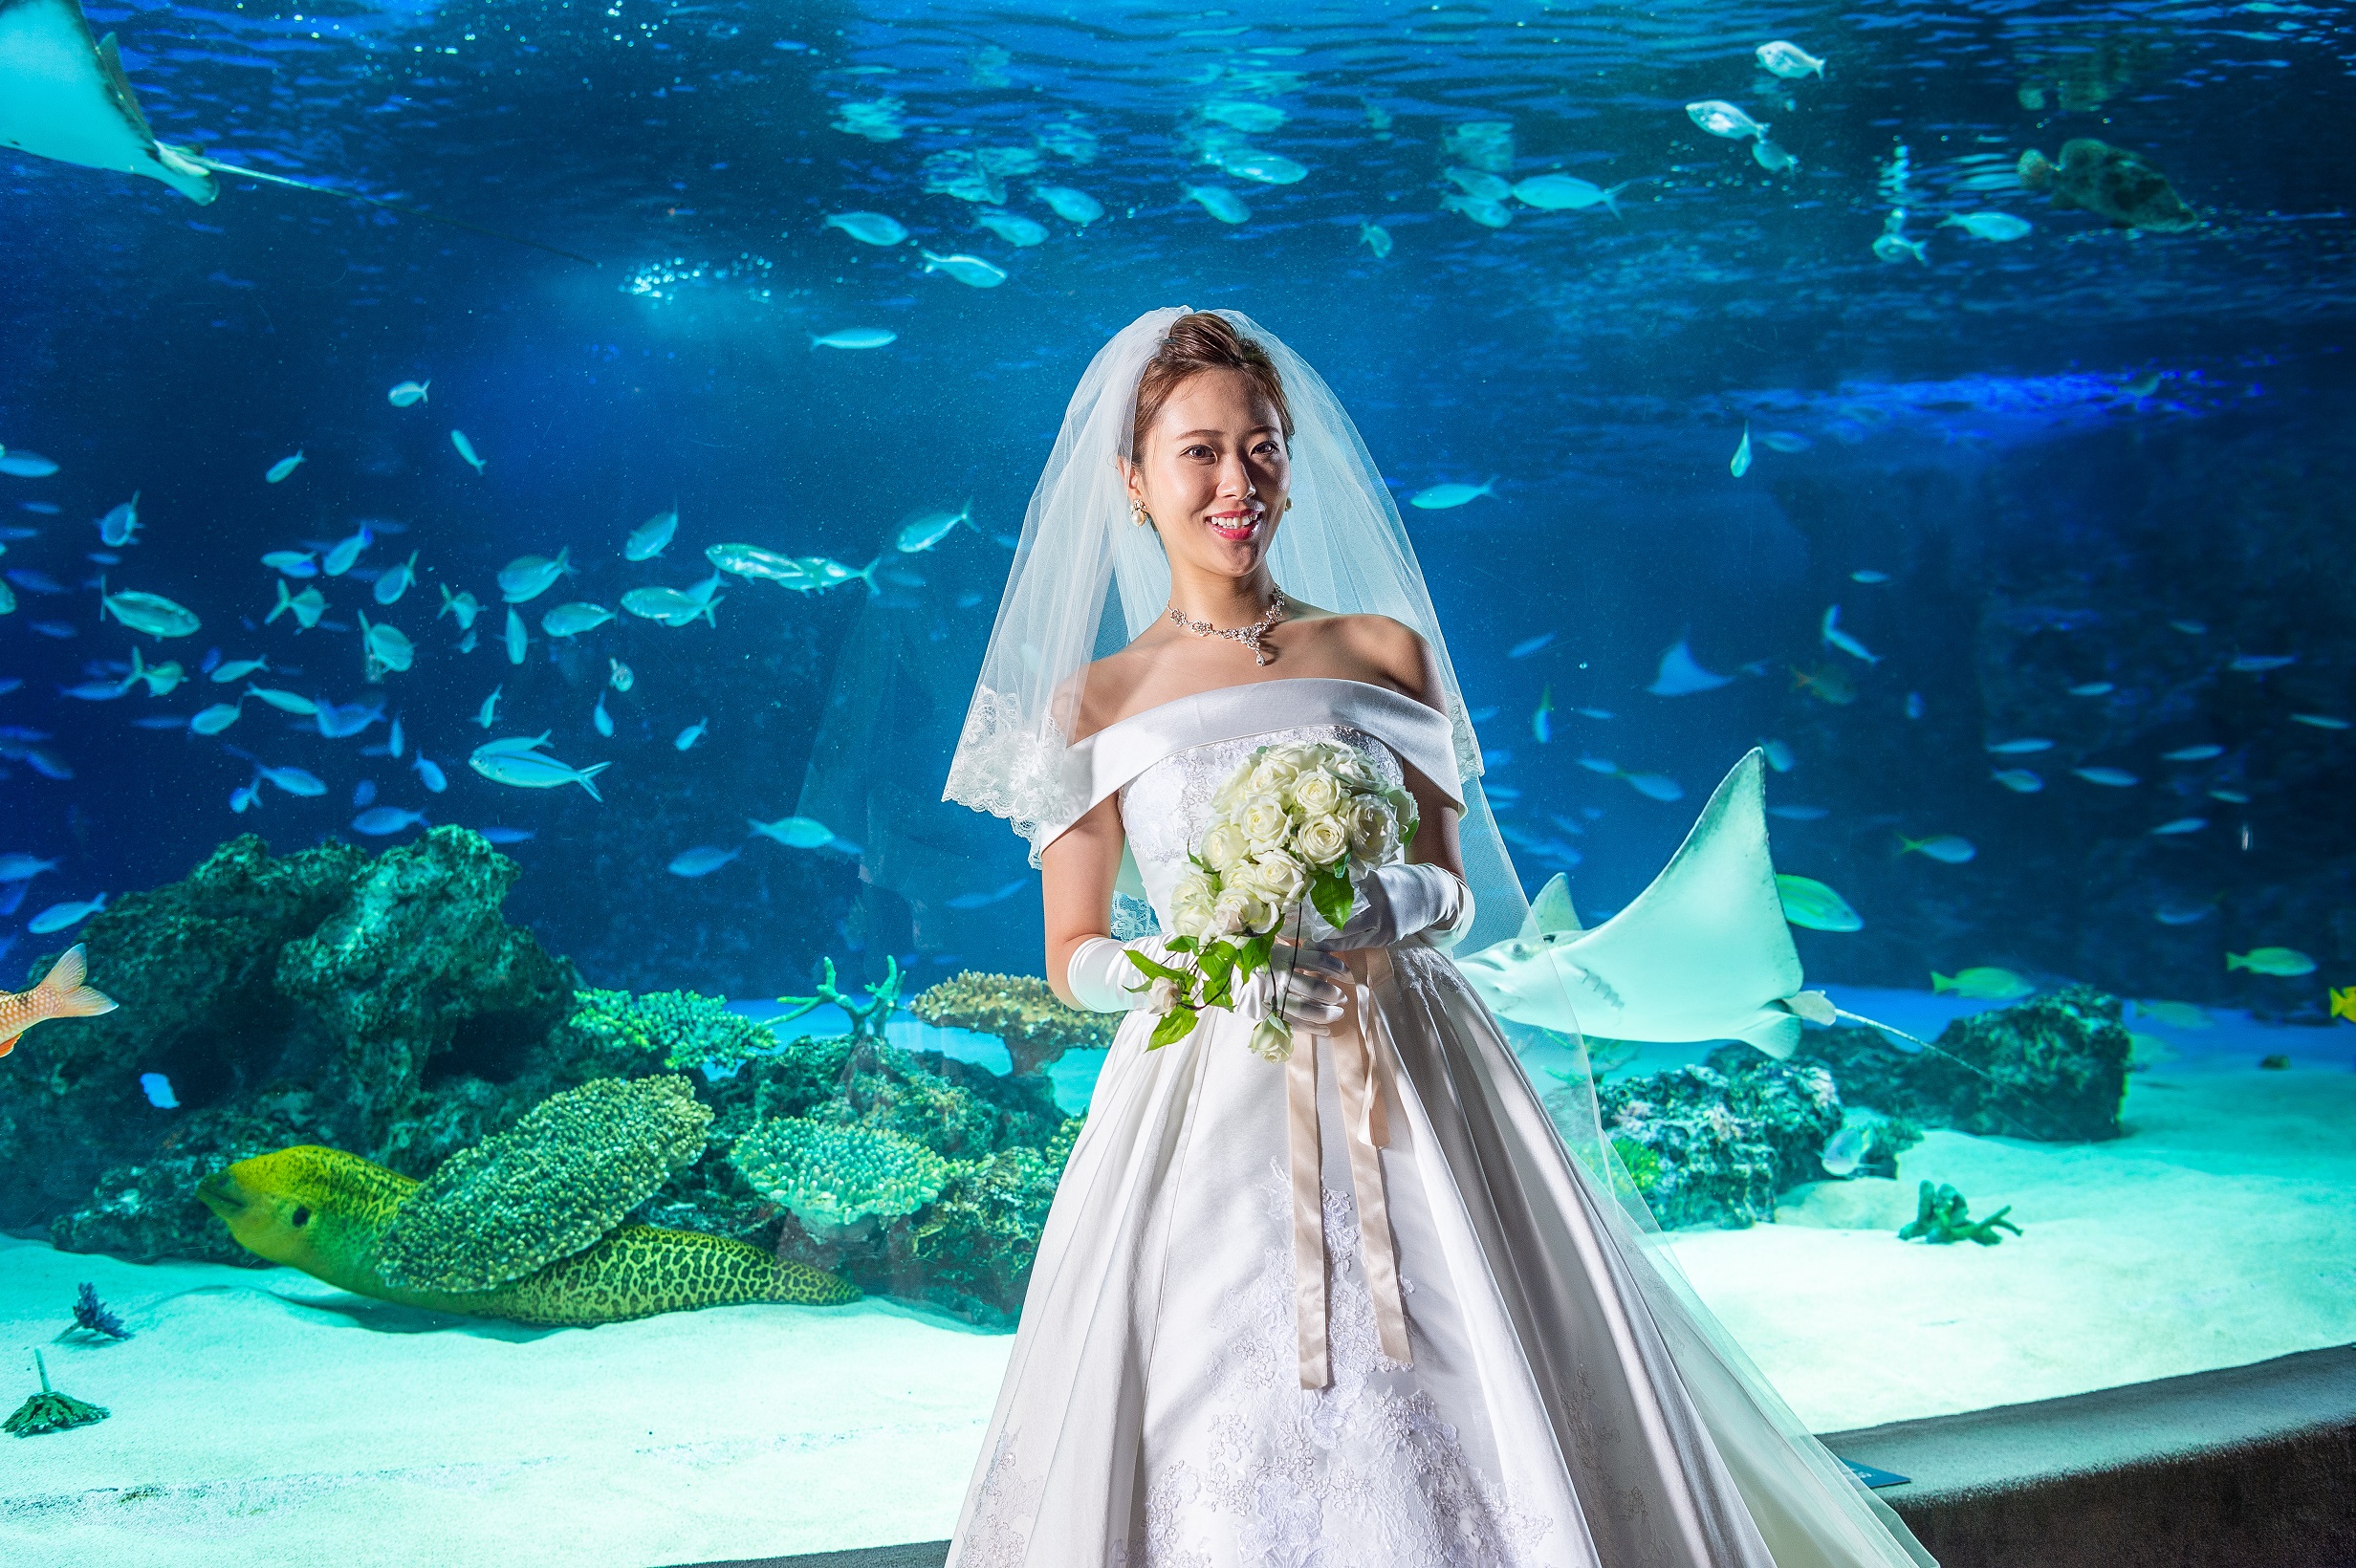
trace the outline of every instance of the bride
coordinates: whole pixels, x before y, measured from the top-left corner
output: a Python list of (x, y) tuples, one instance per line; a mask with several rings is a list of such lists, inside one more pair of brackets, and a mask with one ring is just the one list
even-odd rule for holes
[[(1124, 1013), (1046, 1221), (1010, 1362), (951, 1543), (949, 1568), (1936, 1568), (1901, 1520), (1811, 1436), (1685, 1283), (1598, 1123), (1587, 1061), (1543, 1107), (1507, 1035), (1450, 957), (1516, 934), (1529, 909), (1482, 794), (1480, 751), (1404, 526), (1353, 425), (1316, 372), (1242, 313), (1157, 309), (1100, 350), (1077, 389), (1032, 502), (945, 796), (1010, 818), (1043, 875), (1050, 983), (1075, 1006)], [(1223, 917), (1175, 905), (1223, 786), (1274, 745), (1345, 747), (1342, 769), (1414, 803), (1407, 850), (1358, 873), (1339, 928), (1303, 905), (1265, 969), (1158, 1047), (1171, 994), (1132, 959), (1182, 964), (1168, 937)]]

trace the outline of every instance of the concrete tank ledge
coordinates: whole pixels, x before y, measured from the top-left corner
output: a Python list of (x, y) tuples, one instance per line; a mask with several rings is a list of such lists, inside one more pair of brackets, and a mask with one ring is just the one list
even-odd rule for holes
[[(1945, 1568), (2356, 1568), (2356, 1344), (2078, 1395), (1822, 1435), (1841, 1457), (1911, 1478), (1878, 1490)], [(680, 1568), (944, 1568), (948, 1542), (935, 1542)]]

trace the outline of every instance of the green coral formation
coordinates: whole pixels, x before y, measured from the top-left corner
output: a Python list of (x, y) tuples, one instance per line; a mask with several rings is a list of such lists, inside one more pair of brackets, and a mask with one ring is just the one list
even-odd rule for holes
[(1660, 1156), (1653, 1149), (1624, 1135), (1611, 1139), (1611, 1145), (1640, 1193), (1648, 1193), (1659, 1182), (1663, 1167)]
[(1952, 1186), (1923, 1180), (1918, 1185), (1918, 1216), (1896, 1232), (1902, 1241), (1921, 1237), (1933, 1244), (1949, 1244), (1966, 1239), (1983, 1245), (1996, 1245), (2001, 1242), (1998, 1228), (2021, 1234), (2021, 1229), (2004, 1218), (2012, 1206), (2007, 1205), (1979, 1222), (1968, 1219), (1968, 1202)]
[(450, 1293), (485, 1292), (583, 1250), (609, 1232), (682, 1166), (702, 1156), (711, 1111), (697, 1101), (687, 1078), (671, 1076), (636, 1080), (599, 1079), (546, 1100), (509, 1129), (450, 1157), (404, 1203), (378, 1246), (377, 1264), (384, 1279), (397, 1285)]
[(731, 1010), (724, 1001), (683, 990), (644, 993), (590, 989), (576, 993), (570, 1026), (586, 1037), (613, 1047), (660, 1056), (665, 1069), (678, 1071), (703, 1067), (717, 1072), (728, 1072), (757, 1056), (774, 1053), (779, 1041), (770, 1028)]
[(1953, 1020), (1932, 1043), (1933, 1050), (1901, 1051), (1874, 1030), (1849, 1027), (1809, 1032), (1797, 1056), (1828, 1066), (1849, 1100), (1920, 1123), (1974, 1133), (2048, 1141), (2098, 1141), (2123, 1136), (2120, 1114), (2133, 1044), (2117, 998), (2086, 986), (2073, 986), (2019, 1005)]
[(968, 970), (927, 989), (908, 1004), (909, 1011), (927, 1024), (996, 1035), (1006, 1043), (1016, 1075), (1036, 1075), (1071, 1049), (1109, 1048), (1114, 1031), (1114, 1015), (1086, 1013), (1064, 1005), (1042, 978)]
[(881, 1126), (834, 1123), (789, 1116), (761, 1123), (736, 1142), (731, 1158), (753, 1187), (791, 1209), (806, 1228), (822, 1232), (847, 1227), (870, 1216), (898, 1218), (911, 1213), (937, 1198), (949, 1174), (949, 1163), (917, 1142)]
[(35, 1350), (34, 1357), (41, 1385), (41, 1392), (28, 1397), (0, 1426), (0, 1430), (21, 1437), (60, 1430), (106, 1419), (110, 1413), (107, 1409), (53, 1390), (40, 1351)]

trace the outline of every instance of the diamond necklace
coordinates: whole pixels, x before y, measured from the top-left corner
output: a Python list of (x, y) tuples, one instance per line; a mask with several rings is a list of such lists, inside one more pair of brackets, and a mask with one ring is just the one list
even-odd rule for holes
[(1269, 608), (1257, 621), (1246, 626), (1230, 629), (1219, 628), (1208, 622), (1189, 620), (1174, 603), (1169, 607), (1168, 616), (1178, 626), (1201, 636), (1225, 638), (1250, 647), (1254, 655), (1256, 664), (1265, 665), (1269, 658), (1259, 645), (1263, 634), (1283, 618), (1288, 603), (1280, 590), (1273, 588)]

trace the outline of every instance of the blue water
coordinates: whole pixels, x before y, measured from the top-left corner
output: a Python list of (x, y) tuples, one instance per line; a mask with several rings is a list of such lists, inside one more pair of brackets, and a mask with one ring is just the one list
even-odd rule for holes
[[(2288, 716), (2354, 717), (2343, 583), (2349, 219), (2336, 146), (2353, 48), (2344, 14), (2307, 6), (1700, 7), (1318, 6), (1268, 16), (1228, 11), (622, 4), (98, 9), (159, 135), (226, 161), (419, 207), (596, 261), (232, 177), (206, 208), (151, 183), (17, 156), (0, 162), (11, 322), (0, 351), (0, 443), (55, 458), (55, 477), (0, 480), (10, 569), (54, 579), (0, 621), (2, 850), (62, 860), (0, 925), (21, 963), (39, 909), (174, 879), (229, 835), (257, 831), (279, 853), (353, 831), (355, 790), (435, 822), (530, 830), (509, 910), (600, 983), (758, 996), (804, 987), (817, 960), (1036, 970), (1039, 926), (1017, 839), (936, 796), (1025, 501), (1072, 382), (1105, 336), (1155, 305), (1238, 306), (1278, 330), (1339, 389), (1401, 499), (1438, 483), (1496, 484), (1460, 509), (1408, 512), (1528, 884), (1563, 869), (1590, 917), (1624, 904), (1667, 860), (1710, 785), (1753, 743), (1780, 740), (1798, 764), (1772, 783), (1778, 863), (1840, 887), (1866, 928), (1800, 938), (1814, 978), (1903, 986), (1973, 963), (2314, 1018), (2347, 968), (2349, 737)], [(449, 780), (436, 795), (404, 763), (254, 703), (217, 739), (150, 729), (234, 688), (82, 703), (60, 688), (123, 677), (134, 638), (97, 615), (99, 577), (185, 603), (205, 624), (144, 658), (269, 657), (279, 687), (384, 708)], [(546, 608), (705, 578), (704, 548), (731, 540), (882, 570), (878, 581), (808, 594), (730, 578), (712, 626), (622, 619), (564, 642), (539, 630)], [(2018, 155), (2092, 135), (2147, 156), (2207, 221), (2195, 233), (2134, 235), (2018, 187)], [(265, 551), (330, 544), (366, 519), (378, 535), (312, 633), (274, 623)], [(1487, 160), (1508, 181), (1560, 172), (1618, 188), (1616, 211), (1507, 207), (1503, 229), (1443, 206)], [(464, 766), (484, 738), (543, 730), (602, 793), (496, 786)], [(371, 686), (357, 642), (365, 583), (415, 552), (420, 583), (382, 616), (416, 642), (416, 666)], [(530, 605), (525, 663), (499, 652), (498, 567), (563, 546), (578, 573)], [(1044, 226), (1044, 244), (1013, 245), (945, 187), (996, 148), (1008, 211)], [(1684, 110), (1719, 98), (1766, 122), (1798, 167), (1776, 174)], [(2054, 738), (2034, 795), (1996, 788), (1984, 747), (2025, 734)], [(971, 500), (976, 526), (918, 555), (888, 548), (901, 518)], [(2226, 952), (2292, 946), (2325, 967), (2301, 981), (2228, 974)], [(748, 841), (745, 821), (820, 818), (858, 854)], [(328, 786), (230, 812), (253, 770), (230, 746)], [(1645, 690), (1677, 641), (1730, 686), (1673, 698)], [(102, 568), (92, 520), (138, 490), (143, 533)], [(922, 269), (918, 247), (985, 257), (1009, 276), (986, 291)], [(622, 560), (626, 532), (675, 504), (684, 521), (663, 560)], [(1753, 49), (1790, 38), (1829, 60), (1822, 79), (1767, 76)], [(473, 654), (433, 612), (446, 585), (488, 604)], [(822, 220), (855, 208), (892, 214), (911, 238), (872, 248)], [(2034, 225), (1998, 244), (1939, 222), (1992, 209)], [(1083, 226), (1050, 211), (1038, 185), (1083, 189), (1105, 212)], [(1239, 176), (1238, 142), (1300, 165), (1294, 184)], [(813, 348), (811, 335), (865, 325), (898, 334), (878, 350)], [(1967, 866), (1898, 852), (1932, 833), (1973, 840)], [(695, 880), (665, 868), (704, 845), (745, 853)], [(1222, 224), (1186, 185), (1225, 185), (1252, 216)], [(1897, 206), (1925, 261), (1873, 251)], [(1871, 664), (1822, 640), (1830, 605)], [(2089, 786), (2071, 768), (2124, 768), (2136, 787)], [(2155, 759), (2203, 740), (2227, 750), (2200, 766)], [(2275, 672), (2233, 674), (2242, 654), (2298, 658)], [(389, 387), (429, 380), (428, 402), (392, 408)], [(471, 722), (496, 686), (500, 727)]]

